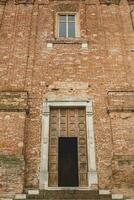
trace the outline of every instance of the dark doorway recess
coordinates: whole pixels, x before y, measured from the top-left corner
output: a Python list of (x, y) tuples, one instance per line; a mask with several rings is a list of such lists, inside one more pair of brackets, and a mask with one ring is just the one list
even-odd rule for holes
[(78, 182), (78, 157), (77, 142), (77, 138), (75, 137), (67, 138), (69, 137), (61, 137), (59, 138), (58, 153), (58, 186), (61, 187), (77, 187), (79, 183)]

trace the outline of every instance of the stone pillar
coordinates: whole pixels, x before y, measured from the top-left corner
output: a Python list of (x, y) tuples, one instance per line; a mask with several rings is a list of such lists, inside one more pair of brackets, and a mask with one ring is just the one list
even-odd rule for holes
[(90, 104), (86, 107), (86, 111), (87, 127), (87, 139), (88, 155), (88, 176), (89, 188), (92, 189), (96, 188), (96, 187), (98, 183), (97, 173), (96, 168), (96, 163), (95, 146), (94, 134), (93, 125), (93, 115), (92, 106), (92, 102), (90, 102)]
[(41, 151), (41, 165), (40, 169), (41, 167), (40, 174), (40, 189), (46, 189), (48, 186), (48, 155), (49, 139), (49, 110), (50, 110), (49, 106), (45, 105), (47, 106), (44, 106), (43, 110), (42, 123), (42, 134)]

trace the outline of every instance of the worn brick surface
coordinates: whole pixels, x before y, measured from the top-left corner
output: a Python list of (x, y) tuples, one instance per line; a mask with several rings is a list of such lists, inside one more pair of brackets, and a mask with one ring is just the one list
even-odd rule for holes
[[(0, 132), (1, 136), (0, 147), (1, 148), (0, 155), (6, 155), (25, 156), (26, 165), (25, 168), (24, 184), (23, 180), (22, 172), (15, 175), (10, 185), (11, 189), (10, 192), (22, 192), (23, 184), (25, 188), (39, 188), (39, 182), (40, 155), (41, 143), (41, 135), (42, 125), (41, 121), (43, 100), (55, 98), (62, 100), (66, 98), (93, 99), (94, 123), (95, 139), (97, 163), (97, 167), (100, 189), (113, 189), (113, 191), (129, 194), (133, 186), (133, 160), (134, 151), (133, 146), (133, 131), (134, 117), (132, 112), (133, 108), (127, 104), (128, 93), (134, 91), (134, 32), (130, 15), (130, 11), (134, 8), (132, 4), (125, 0), (120, 1), (120, 5), (110, 4), (111, 5), (101, 4), (98, 0), (74, 1), (68, 1), (67, 6), (65, 1), (55, 1), (41, 0), (37, 1), (33, 4), (16, 4), (11, 0), (5, 4), (1, 3), (0, 8), (0, 91), (14, 91), (19, 93), (22, 91), (27, 91), (29, 95), (28, 101), (30, 108), (29, 115), (25, 109), (13, 110), (8, 107), (0, 112), (1, 122)], [(78, 10), (80, 17), (80, 38), (75, 41), (68, 42), (55, 40), (55, 13), (60, 10), (67, 11), (74, 9)], [(111, 91), (125, 91), (125, 107), (130, 107), (132, 108), (121, 112), (120, 109), (114, 108), (116, 99), (108, 105), (108, 93)], [(0, 193), (5, 192), (6, 175), (0, 187)], [(80, 44), (84, 41), (88, 41), (89, 49), (82, 49)], [(52, 50), (47, 48), (47, 41), (53, 41), (53, 46)], [(0, 172), (3, 174), (7, 167), (1, 167)], [(124, 96), (123, 95), (118, 102), (122, 107), (121, 98), (124, 102)], [(4, 102), (10, 105), (10, 100)], [(17, 187), (18, 181), (21, 186)], [(11, 170), (8, 171), (10, 177)]]
[(25, 161), (24, 160), (24, 146), (25, 134), (24, 136), (25, 131), (26, 111), (28, 110), (27, 97), (27, 93), (25, 92), (11, 92), (7, 91), (9, 92), (0, 92), (0, 181), (1, 179), (0, 186), (0, 193), (4, 194), (8, 194), (11, 193), (11, 194), (23, 192), (24, 180)]

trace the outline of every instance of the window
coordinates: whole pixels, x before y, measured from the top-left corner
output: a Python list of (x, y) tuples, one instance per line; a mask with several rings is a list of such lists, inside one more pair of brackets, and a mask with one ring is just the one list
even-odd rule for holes
[(75, 38), (78, 34), (77, 35), (76, 25), (78, 25), (77, 22), (76, 14), (72, 13), (68, 14), (63, 14), (65, 13), (61, 14), (62, 13), (58, 14), (58, 20), (57, 18), (58, 24), (57, 22), (58, 28), (57, 26), (58, 30), (58, 37), (63, 38)]

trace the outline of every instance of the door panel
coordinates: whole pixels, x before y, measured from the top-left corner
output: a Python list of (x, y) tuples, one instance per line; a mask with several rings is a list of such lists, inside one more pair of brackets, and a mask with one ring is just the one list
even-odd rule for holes
[(78, 159), (77, 142), (77, 138), (59, 138), (59, 142), (58, 161), (58, 186), (63, 187), (75, 187), (79, 185), (78, 182)]

